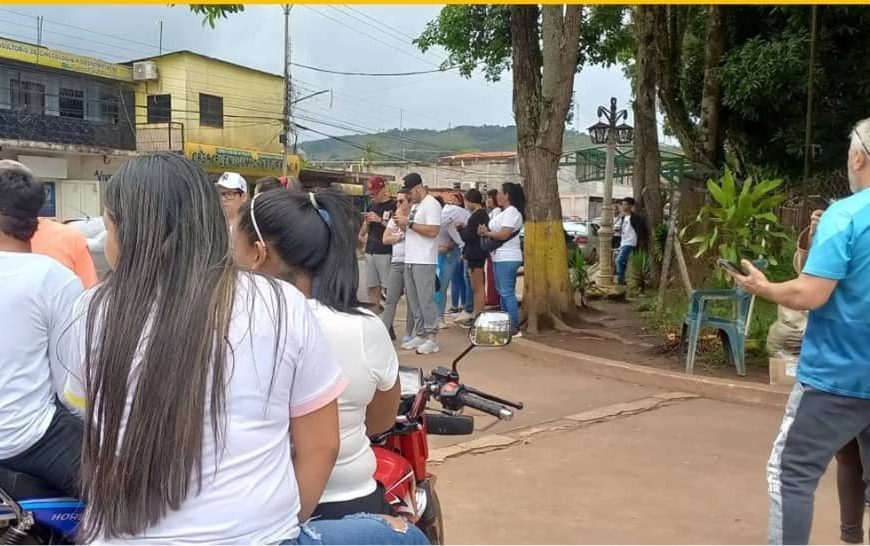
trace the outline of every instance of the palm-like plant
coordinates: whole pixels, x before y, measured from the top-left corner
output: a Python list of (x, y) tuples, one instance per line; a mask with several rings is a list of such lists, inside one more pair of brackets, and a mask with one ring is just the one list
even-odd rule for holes
[(777, 207), (786, 197), (774, 191), (782, 184), (782, 180), (763, 180), (756, 183), (750, 176), (741, 183), (736, 182), (730, 170), (726, 169), (719, 182), (708, 180), (707, 188), (714, 201), (702, 208), (695, 222), (682, 230), (681, 237), (691, 230), (695, 235), (687, 244), (697, 246), (696, 259), (714, 251), (721, 257), (736, 262), (743, 258), (763, 257), (772, 265), (778, 265), (774, 255), (780, 241), (789, 239), (774, 212)]

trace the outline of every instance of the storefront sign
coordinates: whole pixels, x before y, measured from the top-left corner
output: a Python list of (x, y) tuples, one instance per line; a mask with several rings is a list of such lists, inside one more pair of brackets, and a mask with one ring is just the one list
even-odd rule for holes
[[(185, 143), (184, 152), (186, 156), (201, 166), (208, 173), (220, 173), (226, 171), (238, 172), (239, 174), (253, 176), (280, 176), (283, 171), (282, 155), (278, 154), (192, 143)], [(293, 155), (287, 155), (288, 176), (298, 176), (300, 167), (300, 157)]]
[(132, 68), (104, 61), (95, 58), (83, 56), (33, 45), (8, 39), (0, 38), (0, 57), (26, 63), (96, 76), (115, 80), (132, 81)]
[(52, 218), (57, 216), (57, 207), (56, 186), (56, 182), (44, 182), (44, 185), (46, 194), (45, 201), (42, 208), (39, 213), (39, 217), (45, 217)]

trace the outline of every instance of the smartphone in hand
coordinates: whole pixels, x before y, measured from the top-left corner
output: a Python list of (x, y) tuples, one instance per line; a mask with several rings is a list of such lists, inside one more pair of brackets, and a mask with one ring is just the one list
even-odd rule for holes
[(746, 276), (747, 274), (740, 265), (733, 262), (723, 258), (718, 259), (718, 264), (728, 270), (739, 275)]

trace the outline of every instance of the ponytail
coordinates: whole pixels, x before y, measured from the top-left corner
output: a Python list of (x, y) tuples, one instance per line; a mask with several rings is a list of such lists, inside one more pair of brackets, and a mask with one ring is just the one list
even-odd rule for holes
[(314, 299), (332, 309), (346, 313), (359, 313), (360, 303), (357, 298), (358, 282), (358, 265), (356, 255), (356, 243), (352, 223), (353, 217), (351, 201), (346, 194), (329, 189), (316, 194), (296, 191), (271, 191), (259, 194), (249, 203), (240, 217), (238, 226), (253, 242), (259, 239), (275, 250), (287, 269), (290, 282), (300, 273), (308, 274), (312, 280)]

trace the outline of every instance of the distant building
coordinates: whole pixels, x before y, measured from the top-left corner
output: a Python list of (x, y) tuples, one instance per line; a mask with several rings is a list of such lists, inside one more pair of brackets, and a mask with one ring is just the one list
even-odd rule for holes
[[(216, 176), (225, 171), (234, 171), (251, 178), (282, 174), (283, 95), (284, 91), (283, 76), (273, 74), (189, 51), (178, 51), (127, 63), (138, 83), (136, 98), (137, 150), (142, 151), (173, 151), (182, 153), (197, 163), (210, 175)], [(289, 175), (298, 177), (300, 172), (299, 156), (291, 155), (286, 158)]]
[(99, 183), (110, 175), (122, 162), (135, 155), (134, 101), (135, 85), (131, 69), (97, 59), (68, 53), (0, 37), (0, 158), (17, 160), (27, 165), (48, 186), (48, 195), (42, 215), (62, 219), (101, 215)]

